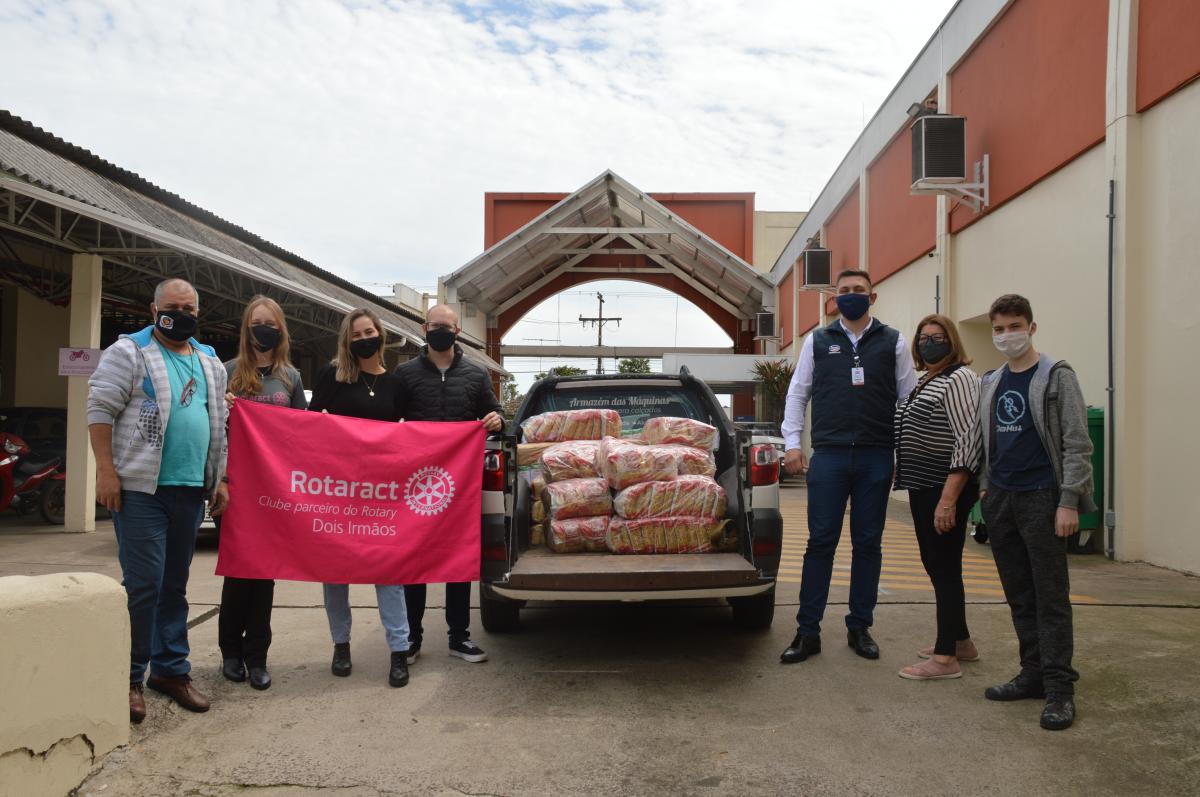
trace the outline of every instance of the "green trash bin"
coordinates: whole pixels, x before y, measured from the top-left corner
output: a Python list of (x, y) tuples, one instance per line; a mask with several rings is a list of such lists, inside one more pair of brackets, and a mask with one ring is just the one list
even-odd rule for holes
[(1098, 508), (1095, 512), (1081, 513), (1079, 520), (1079, 532), (1070, 539), (1070, 550), (1079, 553), (1091, 553), (1095, 548), (1097, 539), (1102, 539), (1104, 494), (1105, 410), (1101, 407), (1092, 407), (1087, 408), (1088, 432), (1093, 445), (1092, 462), (1093, 500)]

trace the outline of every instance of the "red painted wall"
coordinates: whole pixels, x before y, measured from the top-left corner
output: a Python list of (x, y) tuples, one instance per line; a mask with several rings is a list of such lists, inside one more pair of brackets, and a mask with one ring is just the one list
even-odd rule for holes
[(859, 240), (859, 188), (857, 184), (839, 207), (826, 222), (822, 244), (832, 252), (832, 268), (834, 279), (840, 270), (860, 268)]
[(874, 282), (882, 280), (933, 249), (936, 243), (937, 205), (935, 196), (910, 196), (912, 133), (906, 129), (885, 149), (868, 170), (868, 238), (870, 271)]
[[(1104, 139), (1108, 3), (1097, 0), (1017, 0), (955, 70), (950, 79), (951, 110), (967, 118), (967, 169), (986, 152), (990, 155), (991, 208), (1004, 203)], [(956, 232), (982, 216), (961, 205), (951, 215), (951, 229)]]
[[(649, 195), (672, 212), (749, 263), (753, 253), (754, 193), (668, 193)], [(489, 248), (541, 214), (568, 195), (560, 193), (486, 193), (484, 248)]]
[(1200, 75), (1200, 3), (1195, 0), (1140, 0), (1137, 39), (1137, 110), (1142, 111)]
[(777, 314), (781, 344), (790, 343), (793, 337), (793, 309), (797, 299), (794, 281), (794, 269), (789, 269), (787, 274), (777, 287)]
[(807, 292), (801, 291), (798, 297), (798, 314), (797, 337), (802, 337), (819, 324), (820, 320), (820, 295), (815, 292)]

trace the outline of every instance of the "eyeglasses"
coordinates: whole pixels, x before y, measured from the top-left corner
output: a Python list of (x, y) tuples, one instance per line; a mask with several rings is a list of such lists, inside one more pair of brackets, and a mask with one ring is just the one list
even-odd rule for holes
[(938, 333), (939, 334), (929, 335), (922, 334), (917, 337), (917, 344), (930, 343), (944, 343), (948, 342), (948, 337), (946, 334)]

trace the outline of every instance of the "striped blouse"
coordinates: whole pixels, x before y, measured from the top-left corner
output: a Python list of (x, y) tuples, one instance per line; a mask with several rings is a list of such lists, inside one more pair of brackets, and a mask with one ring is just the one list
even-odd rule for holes
[(950, 473), (965, 470), (978, 474), (982, 453), (982, 444), (976, 424), (981, 379), (966, 366), (958, 366), (941, 372), (914, 388), (907, 398), (900, 401), (894, 416), (894, 428), (897, 462), (894, 489), (916, 489), (938, 487), (944, 483)]

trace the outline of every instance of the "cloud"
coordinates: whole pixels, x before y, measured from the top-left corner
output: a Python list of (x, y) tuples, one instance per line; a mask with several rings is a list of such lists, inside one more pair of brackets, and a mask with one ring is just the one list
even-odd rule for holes
[(756, 191), (759, 209), (805, 210), (859, 132), (952, 5), (952, 0), (818, 2), (814, 0), (602, 0), (325, 1), (153, 0), (12, 0), (0, 6), (0, 48), (11, 71), (0, 92), (1, 106), (352, 280), (430, 286), (482, 250), (484, 191), (572, 191), (608, 167), (647, 191)]

